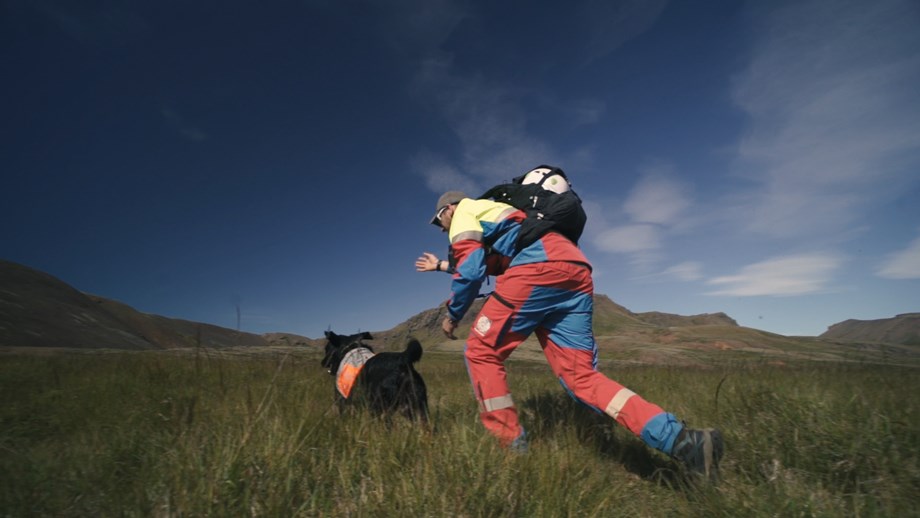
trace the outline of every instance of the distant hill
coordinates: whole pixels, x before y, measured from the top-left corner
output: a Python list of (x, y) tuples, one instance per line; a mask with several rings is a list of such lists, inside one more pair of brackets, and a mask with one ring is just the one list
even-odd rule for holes
[(657, 312), (646, 312), (636, 314), (637, 318), (645, 322), (663, 327), (678, 327), (691, 326), (714, 325), (737, 326), (737, 322), (724, 313), (711, 313), (688, 316), (684, 316)]
[(324, 347), (326, 342), (325, 338), (320, 338), (314, 339), (295, 334), (275, 332), (261, 335), (270, 345), (275, 346), (308, 347)]
[[(893, 363), (908, 365), (920, 365), (920, 350), (909, 346), (856, 343), (805, 337), (790, 337), (739, 326), (736, 321), (723, 313), (686, 316), (656, 312), (634, 313), (603, 295), (595, 294), (594, 333), (602, 358), (608, 358), (616, 363), (701, 365), (755, 360), (777, 365), (799, 361), (858, 362)], [(445, 339), (439, 325), (447, 313), (443, 306), (429, 309), (415, 315), (390, 330), (372, 332), (374, 339), (369, 342), (378, 350), (401, 350), (410, 336), (418, 337), (427, 351), (461, 354), (474, 317), (483, 304), (483, 299), (478, 299), (460, 324), (456, 333), (458, 340)], [(516, 359), (539, 359), (543, 356), (538, 342), (532, 335), (513, 353)]]
[[(916, 347), (920, 314), (900, 315), (896, 318), (869, 322), (849, 321), (834, 325), (820, 338), (788, 337), (740, 326), (724, 313), (685, 316), (656, 312), (634, 313), (603, 295), (595, 294), (594, 335), (603, 358), (619, 363), (705, 365), (754, 359), (779, 364), (795, 360), (875, 362), (920, 365), (920, 348)], [(270, 347), (320, 349), (326, 341), (287, 333), (252, 334), (207, 324), (143, 313), (119, 302), (81, 292), (49, 274), (0, 259), (0, 347), (154, 350), (198, 347), (271, 351)], [(447, 311), (441, 306), (425, 310), (388, 330), (372, 331), (374, 338), (370, 342), (377, 351), (402, 350), (410, 336), (420, 339), (426, 352), (461, 353), (473, 319), (486, 299), (477, 299), (457, 330), (458, 340), (446, 340), (439, 327)], [(514, 359), (542, 359), (539, 342), (532, 335), (515, 352)]]
[(253, 347), (270, 345), (271, 341), (265, 337), (206, 324), (142, 313), (122, 303), (81, 292), (53, 276), (16, 263), (0, 260), (0, 346), (33, 347), (104, 348), (144, 350), (202, 346), (219, 348), (235, 346)]
[[(643, 313), (634, 313), (614, 302), (607, 295), (595, 294), (594, 301), (595, 309), (593, 319), (595, 334), (602, 335), (616, 333), (632, 329), (650, 329), (662, 327), (683, 327), (711, 325), (738, 326), (735, 321), (723, 313), (686, 316), (655, 312)], [(375, 340), (388, 349), (398, 349), (411, 335), (424, 343), (439, 342), (445, 340), (439, 326), (446, 315), (446, 309), (442, 306), (423, 311), (389, 330), (374, 332)], [(476, 300), (471, 308), (461, 321), (456, 333), (459, 338), (465, 340), (473, 323), (473, 319), (482, 307), (485, 299), (481, 298)]]
[[(158, 349), (203, 346), (208, 347), (309, 346), (323, 346), (324, 338), (314, 339), (286, 333), (252, 334), (206, 324), (142, 313), (125, 304), (99, 296), (83, 293), (50, 275), (19, 264), (0, 260), (0, 345), (31, 347), (115, 348), (120, 349)], [(723, 314), (684, 316), (655, 312), (635, 314), (603, 295), (595, 295), (594, 329), (600, 335), (623, 333), (628, 330), (717, 324), (735, 326), (736, 322)], [(446, 313), (442, 306), (423, 311), (391, 329), (374, 332), (374, 342), (380, 350), (401, 349), (411, 335), (425, 343), (435, 343), (445, 341), (439, 326)], [(464, 339), (485, 299), (480, 298), (475, 302), (458, 329), (458, 335)]]
[[(445, 340), (441, 328), (441, 323), (446, 316), (446, 309), (443, 305), (426, 310), (411, 317), (404, 322), (389, 330), (372, 332), (375, 338), (374, 342), (388, 350), (400, 349), (406, 342), (410, 336), (417, 338), (424, 344), (441, 342)], [(645, 325), (636, 319), (629, 311), (613, 302), (608, 297), (601, 295), (595, 295), (595, 313), (594, 317), (595, 329), (611, 329), (624, 326), (635, 325)], [(456, 332), (457, 337), (462, 340), (466, 339), (475, 317), (481, 309), (486, 299), (480, 298), (473, 303), (470, 309), (461, 321)]]
[(821, 338), (845, 341), (913, 345), (920, 345), (920, 313), (906, 313), (891, 318), (874, 320), (859, 320), (851, 319), (829, 326), (828, 330), (820, 336)]
[(614, 302), (604, 295), (595, 295), (595, 311), (594, 322), (596, 332), (600, 334), (610, 327), (614, 328), (631, 325), (650, 325), (660, 327), (684, 327), (714, 325), (731, 326), (738, 326), (737, 322), (724, 313), (702, 314), (686, 316), (659, 312), (651, 312), (635, 313)]

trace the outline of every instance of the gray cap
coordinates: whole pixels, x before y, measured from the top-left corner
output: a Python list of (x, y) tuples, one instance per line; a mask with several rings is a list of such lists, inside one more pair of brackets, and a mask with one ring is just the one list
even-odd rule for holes
[(468, 196), (461, 191), (447, 191), (439, 197), (434, 215), (430, 222), (433, 225), (441, 227), (437, 216), (441, 209), (449, 205), (455, 204), (464, 199)]

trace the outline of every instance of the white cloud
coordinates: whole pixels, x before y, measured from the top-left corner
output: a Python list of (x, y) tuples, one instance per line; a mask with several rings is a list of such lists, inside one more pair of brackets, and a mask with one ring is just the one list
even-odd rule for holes
[(668, 225), (676, 223), (681, 214), (690, 206), (690, 202), (683, 186), (676, 181), (657, 172), (644, 175), (633, 189), (624, 205), (625, 212), (630, 216), (631, 220), (637, 223), (651, 223), (663, 225)]
[[(556, 123), (570, 128), (598, 123), (607, 109), (606, 101), (589, 98), (558, 98), (548, 93), (539, 80), (511, 82), (488, 75), (476, 68), (469, 69), (470, 63), (458, 64), (445, 43), (462, 21), (476, 18), (479, 14), (466, 3), (447, 0), (437, 0), (437, 9), (417, 0), (399, 0), (396, 14), (387, 16), (388, 32), (400, 33), (392, 37), (397, 47), (412, 55), (417, 67), (411, 87), (416, 98), (429, 104), (433, 111), (443, 118), (458, 140), (459, 156), (451, 157), (454, 171), (469, 183), (487, 186), (510, 179), (539, 164), (585, 163), (586, 148), (570, 150), (568, 160), (563, 160), (552, 144), (530, 128), (535, 113), (552, 112)], [(651, 9), (646, 2), (620, 2), (615, 14), (602, 2), (590, 2), (586, 7), (590, 10), (618, 20), (615, 25), (606, 27), (608, 32), (628, 33), (628, 39), (644, 31), (654, 21), (664, 4), (659, 0)], [(504, 47), (497, 47), (495, 54), (502, 54)], [(588, 18), (596, 24), (597, 16)], [(440, 180), (428, 180), (429, 185)], [(499, 38), (496, 45), (504, 45)], [(604, 33), (598, 25), (598, 34)]]
[(604, 251), (616, 253), (631, 253), (646, 252), (660, 247), (660, 231), (655, 225), (641, 224), (635, 224), (611, 228), (600, 232), (594, 239), (595, 246)]
[(630, 258), (630, 262), (635, 269), (640, 270), (640, 274), (631, 278), (638, 280), (657, 282), (665, 282), (669, 281), (692, 282), (703, 278), (702, 267), (702, 263), (691, 261), (686, 261), (675, 265), (660, 271), (656, 271), (649, 273), (641, 273), (642, 269), (646, 271), (653, 269), (662, 259), (661, 254), (654, 251), (644, 251), (633, 253)]
[(878, 276), (891, 279), (920, 279), (920, 238), (917, 238), (905, 249), (890, 255), (877, 271)]
[(489, 81), (478, 73), (460, 73), (451, 54), (443, 50), (442, 45), (461, 22), (472, 15), (465, 4), (451, 0), (437, 0), (433, 3), (414, 0), (398, 0), (381, 20), (381, 31), (394, 47), (411, 58), (417, 65), (411, 87), (414, 96), (430, 105), (432, 110), (442, 116), (459, 141), (460, 160), (432, 156), (428, 151), (420, 151), (411, 160), (412, 167), (425, 178), (426, 184), (432, 191), (441, 192), (450, 189), (460, 189), (471, 195), (478, 195), (488, 186), (520, 174), (527, 165), (546, 155), (547, 146), (526, 133), (526, 115), (518, 99), (520, 94), (511, 87)]
[[(550, 160), (547, 145), (526, 132), (527, 114), (520, 100), (524, 93), (518, 87), (489, 80), (477, 71), (460, 71), (451, 54), (443, 49), (444, 44), (463, 20), (476, 16), (466, 3), (449, 0), (427, 2), (416, 0), (397, 0), (381, 19), (381, 32), (394, 48), (410, 57), (416, 68), (411, 87), (413, 95), (430, 106), (433, 111), (442, 116), (459, 141), (460, 157), (447, 163), (446, 157), (434, 160), (424, 150), (412, 159), (413, 167), (423, 175), (431, 190), (442, 191), (446, 188), (459, 188), (476, 195), (480, 185), (489, 186), (522, 173), (527, 167)], [(588, 103), (578, 115), (580, 120), (591, 120), (599, 108)]]
[(432, 191), (440, 194), (449, 190), (460, 190), (471, 196), (477, 196), (483, 189), (474, 181), (462, 173), (444, 159), (427, 152), (419, 152), (410, 161), (410, 167), (425, 178), (426, 186)]
[(835, 231), (858, 219), (867, 206), (915, 181), (916, 150), (920, 145), (920, 110), (915, 85), (920, 84), (920, 31), (916, 31), (920, 10), (911, 0), (882, 0), (868, 3), (860, 1), (815, 0), (788, 4), (778, 8), (768, 3), (754, 8), (771, 9), (761, 30), (754, 33), (755, 49), (750, 65), (733, 83), (733, 97), (738, 106), (749, 115), (749, 125), (737, 151), (739, 168), (757, 187), (738, 199), (737, 211), (732, 217), (748, 223), (748, 230), (772, 236), (786, 236)]
[(823, 253), (814, 253), (773, 258), (743, 267), (737, 274), (710, 279), (707, 283), (722, 287), (707, 294), (711, 295), (734, 296), (788, 296), (818, 293), (826, 290), (833, 273), (837, 270), (842, 261), (835, 255)]
[(696, 275), (690, 271), (690, 262), (678, 268), (664, 273), (652, 273), (660, 270), (660, 265), (665, 256), (662, 251), (667, 236), (687, 223), (686, 215), (692, 204), (688, 193), (689, 189), (675, 178), (673, 167), (666, 163), (657, 163), (646, 167), (621, 207), (628, 221), (615, 227), (608, 224), (608, 216), (601, 205), (589, 202), (584, 203), (591, 227), (588, 239), (599, 249), (610, 253), (627, 254), (634, 269), (644, 277), (657, 277), (666, 276), (684, 279)]
[(460, 142), (463, 155), (462, 168), (487, 185), (511, 178), (540, 163), (552, 162), (552, 154), (548, 144), (533, 136), (527, 130), (527, 113), (520, 100), (524, 94), (513, 87), (494, 83), (475, 75), (461, 75), (454, 72), (449, 59), (441, 57), (427, 60), (416, 78), (415, 87), (418, 92), (433, 99), (436, 109), (440, 111)]
[(677, 280), (688, 282), (698, 280), (703, 278), (702, 267), (702, 263), (691, 261), (687, 261), (668, 268), (662, 272), (662, 276), (673, 278)]

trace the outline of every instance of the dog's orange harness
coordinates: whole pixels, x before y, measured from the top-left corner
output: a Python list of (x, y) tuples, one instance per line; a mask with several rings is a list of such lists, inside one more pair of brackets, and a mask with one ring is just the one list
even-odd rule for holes
[(339, 392), (344, 398), (348, 398), (358, 376), (368, 359), (375, 355), (370, 349), (363, 347), (359, 347), (348, 352), (343, 359), (339, 366), (336, 376), (336, 385)]

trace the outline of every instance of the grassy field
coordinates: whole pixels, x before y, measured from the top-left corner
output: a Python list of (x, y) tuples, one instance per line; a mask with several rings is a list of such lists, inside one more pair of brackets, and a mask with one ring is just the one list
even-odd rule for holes
[(738, 362), (711, 368), (624, 366), (608, 358), (601, 364), (605, 373), (696, 426), (718, 426), (724, 431), (727, 451), (719, 486), (689, 489), (669, 459), (648, 449), (626, 431), (573, 402), (561, 391), (544, 362), (517, 361), (509, 363), (510, 381), (532, 443), (528, 455), (516, 455), (500, 450), (481, 428), (461, 357), (455, 354), (426, 354), (419, 367), (429, 387), (433, 429), (429, 432), (398, 419), (390, 425), (360, 412), (338, 416), (331, 411), (332, 380), (319, 366), (316, 353), (278, 350), (246, 355), (212, 351), (179, 353), (0, 354), (0, 516), (623, 516), (917, 516), (920, 491), (920, 370), (910, 368), (814, 363), (781, 366)]

